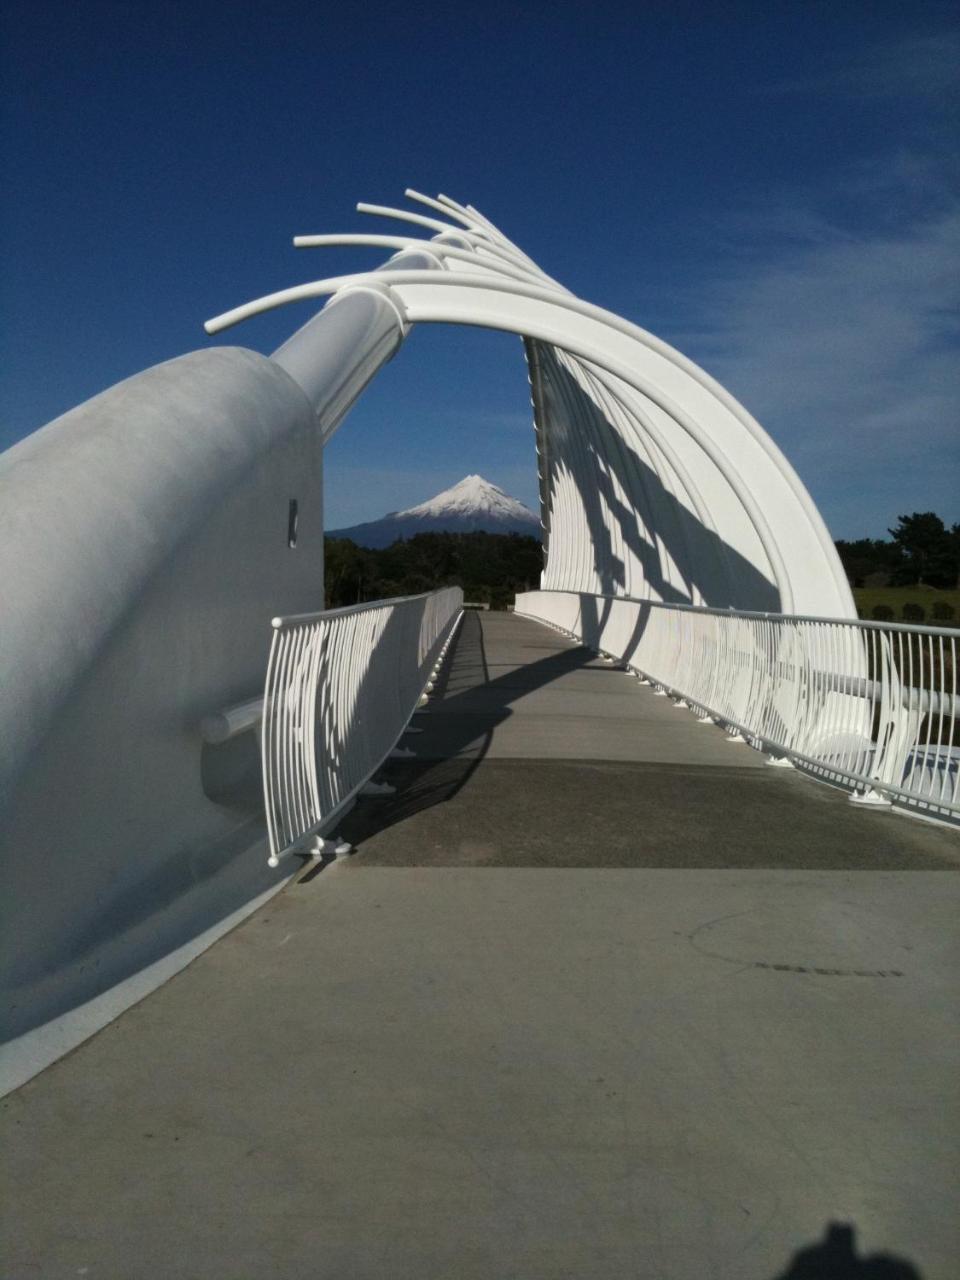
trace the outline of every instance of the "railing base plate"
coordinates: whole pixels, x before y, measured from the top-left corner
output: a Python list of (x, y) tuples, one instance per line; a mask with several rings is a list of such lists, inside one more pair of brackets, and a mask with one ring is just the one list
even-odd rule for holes
[(386, 782), (380, 783), (368, 781), (359, 790), (358, 794), (363, 797), (377, 797), (393, 795), (396, 791), (396, 787)]
[(318, 860), (324, 857), (344, 857), (353, 852), (353, 846), (337, 837), (330, 838), (314, 837), (307, 851), (310, 857)]
[(848, 798), (849, 802), (863, 806), (877, 807), (882, 808), (892, 808), (892, 802), (876, 790), (872, 789), (863, 792), (852, 792)]

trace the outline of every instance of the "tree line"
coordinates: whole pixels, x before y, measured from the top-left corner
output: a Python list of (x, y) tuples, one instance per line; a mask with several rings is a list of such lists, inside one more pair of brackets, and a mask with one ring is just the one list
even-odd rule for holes
[(380, 550), (364, 548), (348, 539), (329, 538), (325, 540), (325, 607), (334, 608), (380, 599), (421, 593), (450, 585), (462, 586), (467, 601), (489, 604), (492, 609), (505, 609), (517, 592), (538, 588), (544, 557), (539, 539), (515, 534), (425, 532)]
[(941, 518), (932, 511), (899, 516), (897, 525), (889, 530), (890, 540), (879, 539), (837, 540), (836, 547), (849, 581), (854, 587), (877, 586), (925, 586), (946, 589), (960, 586), (960, 523), (947, 528)]
[[(427, 532), (380, 550), (366, 549), (348, 539), (326, 538), (325, 607), (336, 608), (379, 599), (416, 594), (449, 585), (461, 585), (466, 599), (502, 610), (512, 603), (516, 592), (538, 588), (543, 562), (542, 544), (535, 538), (514, 534)], [(888, 539), (837, 540), (836, 547), (852, 587), (921, 586), (946, 589), (960, 586), (960, 523), (948, 528), (933, 511), (900, 516)]]

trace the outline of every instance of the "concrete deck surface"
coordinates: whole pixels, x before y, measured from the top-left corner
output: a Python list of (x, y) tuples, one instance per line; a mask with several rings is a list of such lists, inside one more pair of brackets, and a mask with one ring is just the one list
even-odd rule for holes
[(396, 798), (359, 805), (343, 827), (360, 845), (353, 859), (307, 874), (154, 995), (1, 1104), (2, 1275), (13, 1277), (524, 1277), (611, 1277), (954, 1280), (960, 1248), (957, 1214), (957, 934), (960, 852), (955, 834), (893, 814), (857, 811), (838, 792), (778, 769), (536, 624), (504, 615), (469, 616), (443, 685), (409, 740), (420, 759), (392, 767)]

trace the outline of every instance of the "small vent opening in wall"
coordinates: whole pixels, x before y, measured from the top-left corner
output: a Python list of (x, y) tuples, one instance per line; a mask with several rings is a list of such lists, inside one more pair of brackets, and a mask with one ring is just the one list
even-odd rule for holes
[(298, 532), (298, 503), (297, 499), (291, 499), (289, 503), (288, 512), (288, 519), (287, 542), (289, 548), (295, 548), (297, 544)]

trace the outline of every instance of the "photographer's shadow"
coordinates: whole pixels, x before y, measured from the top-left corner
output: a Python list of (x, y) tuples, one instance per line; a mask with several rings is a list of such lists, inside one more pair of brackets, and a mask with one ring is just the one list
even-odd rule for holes
[(923, 1280), (920, 1272), (909, 1261), (884, 1253), (858, 1256), (855, 1227), (851, 1224), (832, 1222), (827, 1225), (822, 1241), (797, 1251), (786, 1270), (779, 1273), (773, 1280)]

